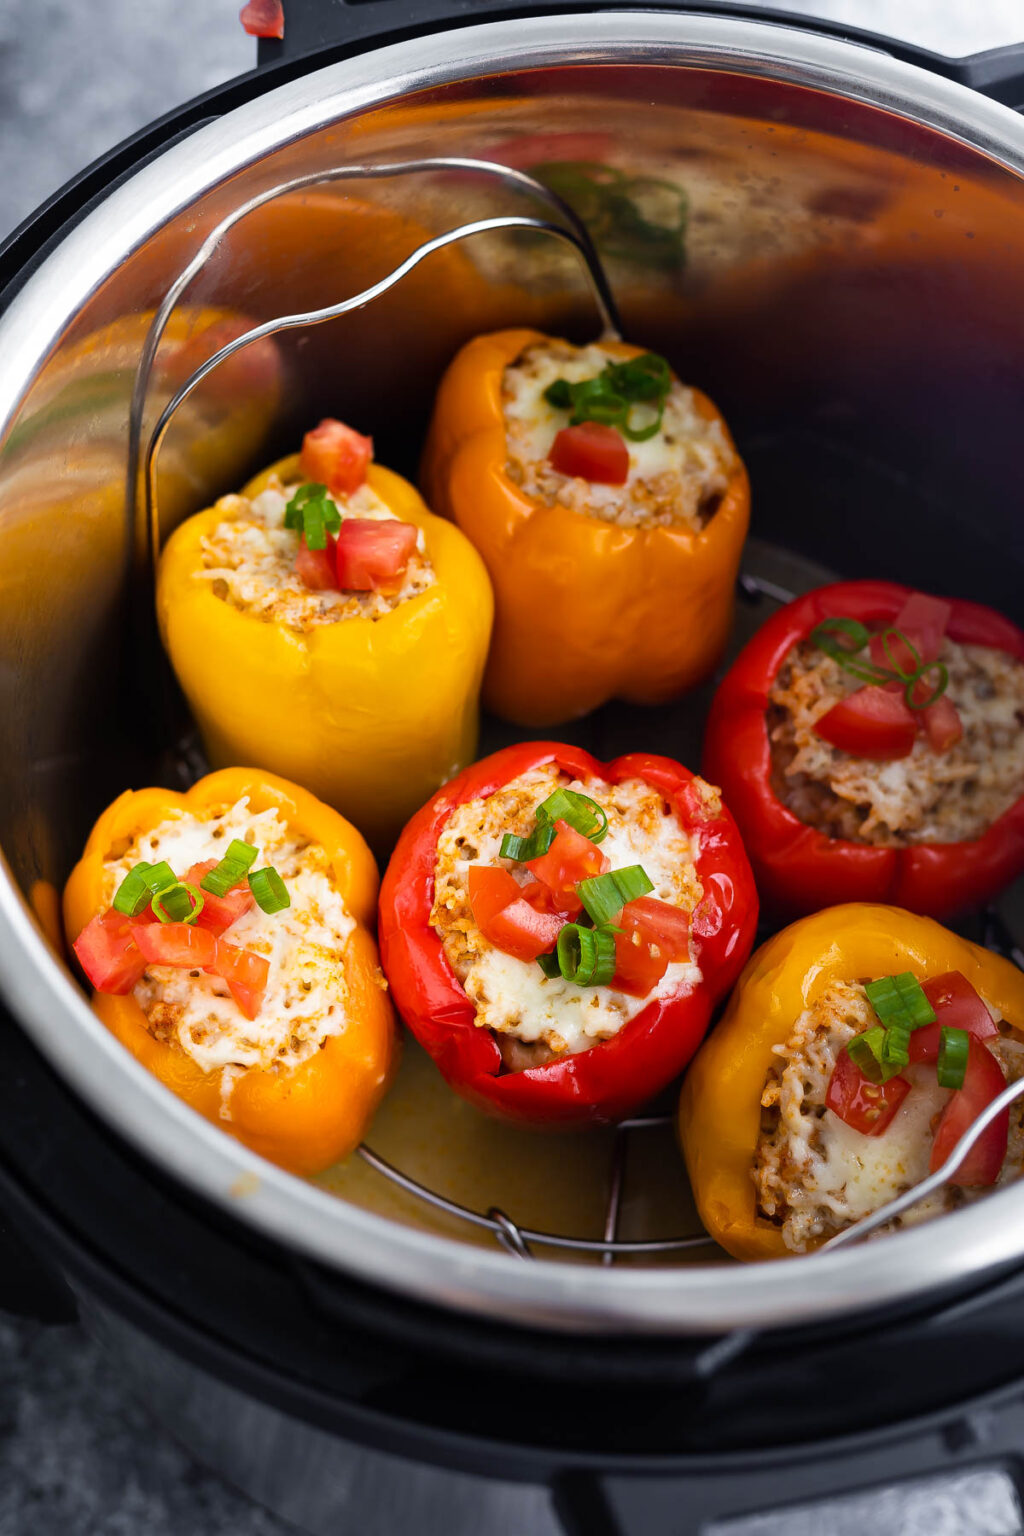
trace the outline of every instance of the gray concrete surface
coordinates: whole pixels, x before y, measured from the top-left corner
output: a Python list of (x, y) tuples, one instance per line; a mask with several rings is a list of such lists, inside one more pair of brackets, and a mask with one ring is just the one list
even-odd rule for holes
[[(77, 1328), (48, 1329), (0, 1317), (0, 1536), (285, 1536), (285, 1528), (197, 1468), (131, 1398), (92, 1342)], [(255, 48), (237, 22), (237, 0), (0, 0), (0, 239), (67, 178), (126, 135), (188, 98), (252, 66)], [(893, 33), (954, 56), (1011, 42), (1024, 35), (1024, 7), (1016, 0), (787, 0), (780, 7)], [(901, 1536), (917, 1526), (892, 1492), (883, 1513), (875, 1509), (870, 1527), (875, 1536)], [(974, 1536), (978, 1528), (942, 1520), (942, 1536)], [(817, 1523), (820, 1536), (841, 1527)]]

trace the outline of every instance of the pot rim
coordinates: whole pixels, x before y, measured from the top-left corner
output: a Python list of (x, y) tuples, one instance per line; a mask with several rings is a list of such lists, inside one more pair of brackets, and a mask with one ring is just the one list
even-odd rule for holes
[[(348, 1203), (267, 1163), (200, 1117), (154, 1079), (103, 1027), (65, 967), (57, 964), (0, 855), (0, 990), (38, 1048), (85, 1101), (132, 1144), (199, 1193), (276, 1240), (369, 1282), (434, 1303), (543, 1328), (590, 1332), (702, 1334), (809, 1323), (955, 1286), (1021, 1258), (1024, 1246), (1024, 1183), (928, 1224), (854, 1248), (785, 1263), (626, 1270), (546, 1261), (534, 1264), (408, 1227)], [(14, 419), (19, 401), (72, 318), (125, 258), (170, 219), (269, 153), (323, 125), (418, 90), (504, 70), (615, 63), (668, 64), (755, 74), (852, 98), (941, 133), (1024, 176), (1024, 122), (1009, 108), (871, 48), (775, 23), (691, 14), (608, 12), (586, 17), (586, 43), (580, 41), (579, 16), (551, 16), (480, 24), (391, 45), (322, 68), (266, 93), (188, 135), (116, 187), (41, 262), (0, 320), (0, 432)]]

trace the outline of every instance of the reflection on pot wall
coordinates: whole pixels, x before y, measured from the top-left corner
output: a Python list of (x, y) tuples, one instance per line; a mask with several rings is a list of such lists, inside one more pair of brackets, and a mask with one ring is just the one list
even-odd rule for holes
[[(187, 211), (124, 263), (87, 306), (27, 397), (0, 461), (0, 710), (8, 731), (0, 800), (4, 849), (25, 889), (39, 876), (59, 882), (85, 826), (112, 789), (159, 773), (150, 706), (164, 698), (164, 671), (125, 597), (129, 577), (146, 582), (125, 534), (124, 488), (127, 417), (133, 370), (154, 303), (212, 226), (242, 198), (285, 178), (342, 163), (438, 154), (487, 156), (534, 172), (587, 218), (604, 257), (632, 340), (655, 346), (720, 402), (752, 473), (755, 535), (790, 544), (852, 576), (880, 573), (985, 599), (1021, 617), (1011, 495), (1022, 395), (1024, 198), (1016, 177), (953, 141), (863, 106), (802, 88), (712, 71), (648, 65), (549, 69), (497, 78), (430, 93), (336, 123), (292, 144)], [(447, 359), (471, 333), (513, 322), (588, 336), (596, 324), (574, 254), (545, 237), (520, 233), (481, 237), (431, 257), (397, 288), (365, 310), (244, 353), (204, 384), (177, 417), (160, 456), (158, 500), (165, 530), (296, 440), (304, 425), (326, 413), (374, 434), (381, 459), (412, 472), (432, 389)], [(336, 301), (380, 278), (427, 236), (468, 218), (533, 209), (462, 172), (295, 193), (244, 219), (193, 284), (167, 335), (149, 405), (150, 421), (188, 366), (226, 339), (227, 327)]]

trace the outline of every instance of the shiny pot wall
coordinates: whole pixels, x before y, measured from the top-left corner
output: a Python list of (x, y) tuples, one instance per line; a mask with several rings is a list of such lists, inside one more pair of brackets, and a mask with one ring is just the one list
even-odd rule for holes
[[(643, 182), (658, 240), (606, 239), (607, 264), (630, 336), (665, 351), (723, 405), (751, 470), (762, 557), (807, 584), (822, 565), (851, 576), (883, 574), (985, 600), (1020, 618), (1022, 551), (1014, 495), (1024, 313), (1024, 128), (1011, 112), (879, 55), (784, 29), (698, 17), (613, 15), (506, 22), (395, 46), (275, 89), (178, 142), (104, 198), (37, 265), (1, 321), (0, 418), (8, 427), (0, 468), (0, 687), (7, 748), (0, 770), (0, 836), (13, 879), (0, 894), (0, 965), (10, 1006), (57, 1068), (115, 1127), (187, 1183), (293, 1247), (368, 1280), (457, 1307), (566, 1328), (698, 1331), (826, 1317), (959, 1281), (1020, 1257), (1024, 1190), (1011, 1190), (939, 1224), (856, 1250), (762, 1271), (699, 1265), (683, 1270), (526, 1265), (463, 1241), (457, 1228), (425, 1229), (421, 1210), (343, 1172), (314, 1186), (263, 1165), (170, 1098), (108, 1038), (39, 934), (53, 923), (54, 894), (95, 811), (125, 784), (182, 773), (182, 716), (152, 636), (144, 532), (126, 518), (127, 415), (136, 363), (152, 309), (210, 229), (240, 203), (282, 180), (346, 163), (513, 150), (543, 158), (623, 159)], [(488, 236), (438, 254), (384, 298), (358, 314), (245, 351), (197, 392), (175, 420), (159, 458), (157, 510), (163, 531), (294, 440), (303, 423), (326, 411), (372, 425), (381, 459), (412, 469), (432, 387), (450, 354), (469, 334), (514, 320), (587, 336), (596, 322), (574, 260), (537, 237)], [(157, 363), (147, 421), (226, 327), (331, 303), (373, 281), (430, 233), (499, 210), (493, 191), (466, 177), (318, 187), (268, 204), (235, 227), (182, 300)], [(693, 759), (701, 699), (668, 711), (608, 710), (568, 732), (603, 751), (650, 745)]]

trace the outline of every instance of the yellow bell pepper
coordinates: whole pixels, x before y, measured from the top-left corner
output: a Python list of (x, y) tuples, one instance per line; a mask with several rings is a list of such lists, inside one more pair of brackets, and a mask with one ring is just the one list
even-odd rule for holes
[[(697, 534), (684, 526), (626, 527), (556, 504), (550, 507), (529, 497), (508, 475), (502, 385), (504, 370), (528, 347), (549, 339), (536, 331), (516, 328), (478, 337), (459, 351), (442, 380), (422, 462), (421, 481), (429, 503), (460, 526), (481, 553), (495, 587), (495, 628), (484, 684), (484, 702), (498, 714), (523, 725), (545, 727), (588, 712), (614, 696), (642, 704), (661, 703), (700, 682), (715, 668), (731, 627), (735, 580), (749, 519), (749, 483), (740, 459), (715, 514)], [(731, 445), (726, 425), (709, 398), (694, 390), (697, 411), (707, 419), (717, 419)], [(643, 349), (616, 342), (608, 348), (623, 360), (640, 355)]]
[[(385, 847), (424, 800), (474, 756), (478, 729), (478, 694), (494, 608), (487, 573), (469, 541), (449, 523), (432, 515), (413, 487), (398, 475), (371, 463), (367, 483), (399, 519), (422, 528), (436, 583), (377, 618), (351, 617), (302, 632), (239, 610), (216, 596), (209, 581), (195, 577), (202, 568), (202, 540), (231, 515), (217, 505), (191, 517), (175, 531), (162, 553), (157, 580), (157, 612), (164, 643), (214, 765), (248, 762), (297, 781), (349, 817), (376, 847)], [(298, 455), (273, 465), (244, 488), (243, 497), (257, 497), (275, 474), (286, 486), (301, 479)]]
[(834, 982), (870, 979), (910, 971), (920, 980), (957, 970), (1013, 1026), (1024, 1029), (1024, 975), (1005, 959), (954, 934), (931, 919), (889, 906), (851, 903), (818, 912), (786, 928), (765, 943), (748, 962), (723, 1017), (694, 1060), (684, 1082), (679, 1111), (679, 1132), (701, 1220), (714, 1240), (738, 1259), (755, 1260), (791, 1256), (776, 1225), (757, 1216), (752, 1168), (761, 1128), (761, 1098), (776, 1045), (785, 1045), (799, 1016)]
[(184, 795), (156, 787), (125, 792), (101, 814), (65, 887), (63, 906), (67, 940), (72, 944), (88, 922), (107, 908), (110, 900), (105, 862), (120, 855), (136, 838), (177, 812), (197, 814), (223, 811), (247, 795), (254, 811), (275, 809), (292, 830), (326, 850), (334, 883), (356, 925), (344, 951), (349, 1016), (343, 1032), (327, 1037), (322, 1048), (291, 1071), (243, 1068), (226, 1094), (220, 1070), (206, 1071), (173, 1040), (161, 1041), (150, 1032), (145, 1014), (133, 995), (93, 994), (93, 1009), (118, 1040), (150, 1071), (194, 1109), (264, 1157), (293, 1172), (312, 1175), (347, 1155), (359, 1142), (396, 1069), (399, 1041), (370, 926), (374, 920), (379, 875), (372, 853), (357, 830), (307, 791), (276, 777), (249, 769), (229, 768), (202, 778)]

